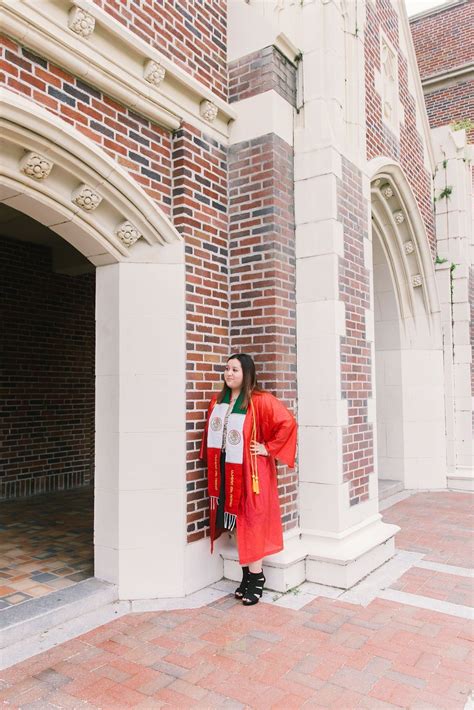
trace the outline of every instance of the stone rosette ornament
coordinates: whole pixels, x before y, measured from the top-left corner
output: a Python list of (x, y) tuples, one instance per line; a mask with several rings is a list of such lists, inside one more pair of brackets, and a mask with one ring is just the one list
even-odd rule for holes
[(87, 211), (92, 211), (97, 208), (103, 198), (92, 188), (85, 184), (81, 184), (72, 194), (72, 202), (81, 208)]
[(416, 288), (422, 286), (423, 280), (422, 281), (422, 276), (419, 274), (412, 276), (412, 286)]
[(47, 158), (35, 152), (29, 152), (20, 160), (20, 170), (26, 175), (36, 180), (42, 180), (48, 177), (54, 165), (54, 163)]
[(129, 221), (123, 221), (116, 229), (116, 234), (123, 244), (128, 247), (132, 246), (142, 235), (136, 227)]
[(72, 7), (68, 16), (68, 27), (77, 34), (83, 37), (89, 37), (93, 32), (95, 28), (95, 19), (93, 15), (79, 7)]
[(397, 224), (401, 224), (404, 222), (405, 218), (404, 213), (400, 210), (397, 211), (393, 213), (394, 220)]
[(394, 193), (390, 185), (388, 184), (387, 184), (383, 186), (381, 191), (382, 191), (383, 196), (388, 199), (392, 197)]
[(412, 241), (408, 241), (404, 243), (404, 248), (405, 252), (407, 255), (413, 253), (414, 251), (414, 245)]
[(203, 119), (210, 123), (212, 123), (216, 118), (218, 114), (218, 109), (216, 105), (212, 102), (208, 100), (203, 100), (200, 105), (200, 114)]
[(155, 86), (159, 86), (164, 79), (166, 74), (166, 70), (159, 62), (152, 60), (147, 60), (144, 66), (144, 79), (151, 84)]

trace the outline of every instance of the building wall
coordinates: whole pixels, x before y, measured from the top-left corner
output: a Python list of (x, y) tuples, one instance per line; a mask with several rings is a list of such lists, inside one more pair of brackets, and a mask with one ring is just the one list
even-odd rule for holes
[[(409, 68), (407, 58), (402, 50), (400, 19), (396, 10), (390, 0), (377, 0), (377, 2), (366, 2), (367, 18), (365, 44), (366, 128), (367, 160), (384, 155), (394, 159), (400, 163), (413, 190), (422, 214), (427, 234), (434, 257), (435, 253), (435, 239), (434, 222), (431, 195), (431, 176), (425, 165), (424, 156), (424, 138), (420, 133), (417, 126), (417, 111), (423, 111), (422, 107), (417, 107), (415, 97), (410, 89)], [(382, 103), (375, 76), (377, 72), (381, 72), (380, 48), (380, 34), (382, 30), (397, 52), (399, 99), (402, 107), (403, 115), (400, 120), (399, 136), (390, 130), (382, 119)]]
[[(426, 106), (431, 127), (436, 127), (470, 119), (474, 122), (474, 73), (472, 69), (474, 38), (474, 3), (470, 0), (459, 0), (445, 8), (435, 8), (431, 11), (412, 18), (410, 24), (420, 74), (424, 87)], [(465, 68), (471, 65), (470, 73), (461, 73), (446, 81), (432, 82), (433, 77)], [(468, 132), (470, 142), (474, 142), (474, 124)]]
[[(229, 239), (231, 352), (248, 352), (254, 357), (261, 386), (276, 395), (296, 414), (296, 279), (293, 147), (278, 134), (270, 132), (234, 143), (229, 148)], [(293, 108), (296, 97), (296, 67), (274, 47), (268, 46), (229, 63), (230, 102), (238, 107), (241, 100), (247, 103), (269, 92), (275, 93)], [(283, 528), (287, 531), (298, 524), (298, 472), (278, 465), (278, 481)]]
[(55, 114), (93, 141), (122, 165), (168, 215), (171, 209), (172, 169), (171, 161), (172, 137), (169, 132), (132, 111), (43, 58), (38, 57), (9, 39), (1, 38), (1, 60), (6, 79), (5, 83), (7, 88), (26, 97)]
[(95, 275), (66, 276), (52, 272), (51, 253), (48, 248), (2, 237), (0, 265), (2, 323), (0, 345), (0, 360), (2, 439), (0, 459), (1, 498), (25, 496), (91, 484), (94, 475), (95, 345)]
[(227, 96), (227, 70), (226, 59), (227, 19), (226, 0), (215, 0), (197, 3), (193, 0), (139, 0), (131, 4), (125, 0), (94, 0), (95, 3), (135, 34), (160, 51), (180, 67), (214, 91), (225, 100)]

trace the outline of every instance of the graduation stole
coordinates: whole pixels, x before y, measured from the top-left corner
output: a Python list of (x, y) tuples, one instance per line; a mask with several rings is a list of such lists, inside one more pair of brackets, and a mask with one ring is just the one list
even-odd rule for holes
[[(243, 395), (242, 391), (234, 404), (231, 412), (228, 417), (225, 447), (225, 496), (224, 523), (227, 529), (233, 530), (237, 521), (237, 514), (241, 497), (243, 481), (243, 464), (244, 442), (243, 430), (247, 409), (242, 405)], [(211, 519), (215, 519), (219, 497), (221, 481), (220, 459), (223, 442), (223, 434), (224, 420), (229, 407), (231, 394), (229, 389), (225, 394), (222, 403), (217, 403), (210, 414), (207, 439), (208, 463), (208, 491), (210, 498), (210, 507)]]

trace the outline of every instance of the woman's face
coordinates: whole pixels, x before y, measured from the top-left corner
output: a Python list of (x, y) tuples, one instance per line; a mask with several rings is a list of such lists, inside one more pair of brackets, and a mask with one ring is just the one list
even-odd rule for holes
[(243, 380), (243, 373), (240, 361), (234, 358), (229, 360), (226, 364), (224, 374), (224, 379), (227, 386), (233, 390), (236, 390), (241, 388)]

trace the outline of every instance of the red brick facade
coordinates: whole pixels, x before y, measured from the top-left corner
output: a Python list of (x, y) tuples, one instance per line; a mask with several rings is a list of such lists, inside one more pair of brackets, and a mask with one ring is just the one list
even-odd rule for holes
[[(295, 258), (293, 191), (293, 149), (274, 133), (231, 146), (229, 160), (230, 215), (230, 282), (231, 352), (249, 352), (254, 356), (261, 384), (285, 402), (292, 410), (296, 410), (296, 335)], [(279, 487), (283, 523), (287, 529), (297, 524), (297, 473), (280, 466), (279, 473)]]
[(4, 84), (7, 88), (28, 98), (55, 114), (92, 140), (122, 165), (166, 213), (171, 209), (171, 147), (172, 136), (165, 130), (117, 103), (110, 98), (42, 58), (35, 55), (8, 39), (3, 37), (1, 47), (1, 68), (5, 74)]
[(368, 422), (368, 398), (372, 396), (372, 371), (371, 344), (366, 340), (365, 323), (366, 311), (371, 308), (369, 273), (364, 263), (364, 238), (368, 238), (367, 205), (362, 193), (362, 175), (349, 161), (343, 160), (342, 180), (338, 183), (338, 218), (343, 225), (344, 243), (344, 256), (339, 262), (339, 298), (345, 303), (346, 323), (346, 335), (341, 338), (341, 391), (343, 399), (347, 399), (348, 413), (348, 424), (343, 434), (343, 481), (350, 481), (349, 494), (350, 505), (355, 505), (368, 499), (368, 476), (374, 472), (374, 447), (373, 424)]
[[(470, 0), (459, 0), (456, 4), (435, 8), (430, 12), (411, 19), (411, 29), (421, 78), (423, 83), (427, 111), (431, 127), (449, 125), (469, 119), (474, 122), (474, 80), (472, 76), (472, 70), (474, 39), (474, 2)], [(474, 124), (468, 132), (470, 142), (474, 142)], [(451, 75), (443, 81), (432, 81), (447, 73)], [(470, 75), (466, 72), (470, 65)]]
[(282, 55), (278, 49), (272, 46), (265, 48), (234, 61), (229, 64), (229, 102), (233, 103), (267, 91), (273, 89), (292, 105), (296, 104), (296, 75), (295, 68), (287, 58)]
[[(408, 87), (408, 68), (407, 59), (399, 48), (400, 44), (399, 35), (400, 31), (398, 15), (390, 0), (377, 0), (375, 5), (371, 2), (367, 2), (367, 18), (365, 44), (367, 155), (368, 160), (382, 155), (389, 156), (399, 162), (413, 190), (424, 221), (433, 256), (436, 250), (433, 212), (431, 198), (431, 177), (424, 164), (423, 137), (419, 134), (416, 124), (416, 102)], [(381, 29), (398, 52), (398, 71), (399, 95), (404, 111), (404, 118), (400, 126), (400, 139), (396, 137), (383, 122), (381, 98), (375, 87), (375, 71), (381, 72), (380, 49), (380, 33)]]
[(214, 0), (205, 2), (192, 0), (140, 0), (130, 3), (125, 0), (94, 0), (94, 2), (122, 24), (217, 94), (223, 99), (227, 99), (227, 66), (226, 62), (227, 46), (227, 0)]
[(44, 247), (2, 237), (0, 263), (2, 334), (0, 346), (0, 361), (2, 440), (0, 459), (0, 498), (24, 496), (87, 485), (92, 482), (94, 469), (95, 353), (95, 273), (73, 276), (54, 273), (51, 267), (51, 251)]

